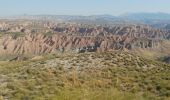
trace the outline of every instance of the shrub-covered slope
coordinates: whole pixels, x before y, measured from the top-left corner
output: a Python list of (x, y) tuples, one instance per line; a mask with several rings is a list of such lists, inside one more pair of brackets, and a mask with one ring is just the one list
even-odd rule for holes
[(59, 54), (47, 55), (40, 57), (35, 57), (29, 60), (23, 61), (0, 62), (0, 100), (63, 100), (166, 100), (170, 99), (170, 65), (159, 62), (152, 60), (147, 59), (140, 56), (125, 52), (105, 52), (101, 53), (94, 53), (72, 54)]

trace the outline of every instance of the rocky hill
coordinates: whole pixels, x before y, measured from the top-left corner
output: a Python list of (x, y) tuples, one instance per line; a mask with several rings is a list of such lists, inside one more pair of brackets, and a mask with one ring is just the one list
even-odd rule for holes
[(12, 34), (14, 35), (7, 34), (2, 36), (0, 40), (0, 46), (1, 54), (40, 54), (44, 53), (65, 52), (98, 52), (114, 50), (125, 50), (125, 49), (129, 50), (137, 48), (143, 48), (141, 49), (150, 48), (158, 48), (160, 47), (163, 40), (167, 40), (170, 39), (170, 34), (169, 32), (165, 30), (155, 29), (148, 26), (138, 26), (134, 25), (130, 26), (115, 26), (111, 27), (103, 26), (85, 26), (87, 27), (73, 26), (69, 25), (63, 27), (59, 26), (51, 27), (52, 33), (39, 34), (35, 33), (30, 33), (22, 35), (23, 36)]

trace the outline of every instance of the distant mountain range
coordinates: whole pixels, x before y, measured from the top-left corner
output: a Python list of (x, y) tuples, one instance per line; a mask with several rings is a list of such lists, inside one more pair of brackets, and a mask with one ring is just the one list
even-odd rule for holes
[(138, 23), (143, 24), (147, 24), (151, 25), (155, 27), (164, 27), (168, 24), (170, 24), (170, 14), (166, 13), (129, 13), (118, 16), (114, 16), (105, 14), (106, 15), (97, 15), (85, 16), (67, 15), (30, 15), (16, 16), (4, 17), (0, 17), (2, 19), (29, 19), (46, 20), (50, 20), (55, 21), (53, 20), (61, 21), (65, 21), (81, 23), (90, 24), (136, 24)]
[(119, 17), (121, 17), (135, 20), (170, 20), (170, 14), (164, 13), (127, 13), (129, 14), (124, 14)]

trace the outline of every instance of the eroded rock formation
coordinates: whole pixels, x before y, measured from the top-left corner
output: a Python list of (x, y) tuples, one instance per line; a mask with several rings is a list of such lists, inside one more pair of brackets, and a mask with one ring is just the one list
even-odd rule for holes
[[(101, 27), (101, 26), (97, 28), (96, 27), (92, 28), (83, 28), (77, 27), (57, 29), (56, 28), (53, 30), (58, 32), (50, 35), (38, 34), (25, 34), (24, 36), (20, 37), (15, 37), (10, 35), (6, 35), (1, 38), (3, 39), (0, 39), (0, 54), (40, 54), (44, 53), (61, 52), (100, 52), (114, 50), (118, 50), (129, 49), (127, 50), (138, 48), (157, 48), (161, 45), (160, 44), (163, 39), (167, 39), (167, 37), (169, 34), (168, 32), (151, 28), (149, 27), (138, 26), (126, 27), (117, 27), (119, 26), (111, 27)], [(70, 35), (69, 33), (74, 33)]]

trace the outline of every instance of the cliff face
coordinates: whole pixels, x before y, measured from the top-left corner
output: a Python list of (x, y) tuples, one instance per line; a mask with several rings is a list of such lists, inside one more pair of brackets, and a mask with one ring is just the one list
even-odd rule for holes
[[(62, 34), (43, 35), (45, 34), (25, 34), (24, 36), (15, 38), (11, 35), (7, 35), (3, 36), (0, 40), (0, 54), (40, 54), (44, 53), (61, 52), (100, 52), (112, 50), (118, 50), (140, 48), (157, 48), (160, 46), (162, 39), (167, 39), (169, 34), (168, 32), (160, 30), (153, 29), (148, 27), (134, 26), (132, 27), (118, 27), (106, 28), (102, 27), (94, 28), (89, 28), (83, 29), (78, 27), (66, 28), (55, 28), (54, 31), (55, 31)], [(71, 35), (69, 34), (72, 33)]]

